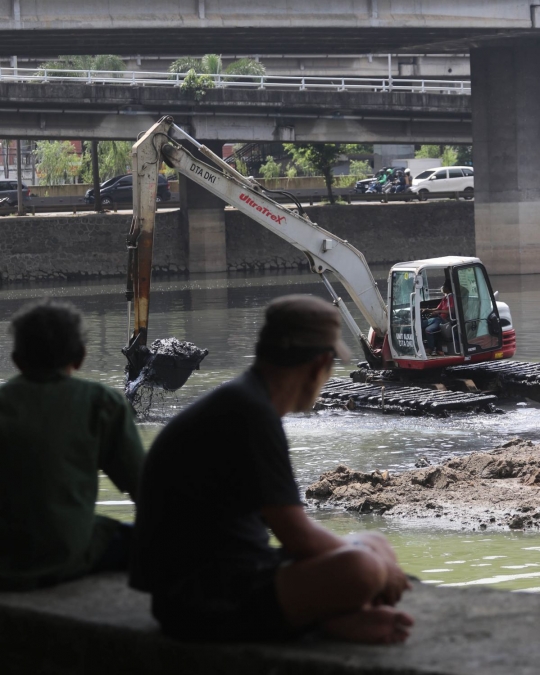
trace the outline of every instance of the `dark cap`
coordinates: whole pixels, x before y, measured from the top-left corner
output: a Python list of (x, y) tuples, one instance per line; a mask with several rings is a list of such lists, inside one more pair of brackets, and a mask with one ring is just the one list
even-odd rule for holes
[(280, 297), (272, 301), (266, 309), (265, 322), (259, 336), (257, 347), (257, 356), (277, 365), (294, 365), (306, 362), (325, 351), (334, 351), (337, 356), (344, 361), (350, 360), (351, 352), (341, 339), (341, 323), (339, 311), (329, 302), (314, 296), (297, 294)]

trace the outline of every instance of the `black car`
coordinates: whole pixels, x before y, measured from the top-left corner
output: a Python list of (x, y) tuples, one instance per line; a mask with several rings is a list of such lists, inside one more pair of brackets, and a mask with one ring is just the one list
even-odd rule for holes
[[(131, 174), (114, 177), (104, 182), (100, 186), (101, 202), (104, 206), (114, 204), (128, 203), (132, 204), (133, 198), (133, 186)], [(158, 186), (156, 200), (157, 202), (171, 200), (170, 186), (166, 178), (160, 174), (158, 177)], [(94, 204), (94, 189), (88, 189), (84, 199), (87, 204)]]
[[(9, 206), (17, 205), (18, 200), (17, 189), (18, 184), (16, 180), (15, 181), (7, 179), (0, 179), (0, 200), (7, 198)], [(30, 200), (30, 190), (23, 182), (22, 187), (23, 203)]]

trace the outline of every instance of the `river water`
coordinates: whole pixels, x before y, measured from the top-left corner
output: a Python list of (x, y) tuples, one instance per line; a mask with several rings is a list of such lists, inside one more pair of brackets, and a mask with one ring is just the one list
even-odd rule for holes
[[(540, 443), (540, 406), (529, 402), (503, 404), (505, 415), (475, 415), (460, 413), (445, 419), (397, 417), (365, 412), (330, 411), (288, 416), (284, 422), (297, 478), (302, 490), (322, 473), (342, 462), (358, 470), (411, 468), (420, 454), (435, 459), (491, 448), (517, 435)], [(174, 336), (210, 350), (201, 367), (175, 396), (170, 395), (152, 409), (150, 418), (139, 423), (146, 448), (168, 419), (201, 394), (243, 371), (252, 361), (253, 347), (266, 303), (274, 297), (292, 292), (312, 293), (326, 298), (323, 286), (311, 273), (281, 273), (254, 274), (194, 275), (188, 280), (156, 281), (152, 287), (150, 339)], [(379, 517), (353, 516), (340, 510), (311, 510), (311, 514), (339, 534), (378, 527), (390, 537), (406, 570), (428, 583), (440, 585), (488, 585), (515, 590), (540, 591), (540, 536), (533, 533), (502, 531), (467, 532), (440, 529), (435, 522), (405, 523)], [(26, 301), (47, 295), (71, 300), (85, 313), (89, 331), (88, 356), (81, 372), (86, 376), (122, 389), (125, 362), (120, 350), (127, 340), (126, 307), (123, 284), (113, 281), (56, 284), (52, 285), (16, 285), (0, 288), (0, 382), (15, 374), (9, 357), (11, 346), (7, 331), (10, 316)], [(492, 277), (501, 299), (510, 305), (518, 337), (517, 360), (537, 361), (540, 356), (540, 294), (538, 276)], [(103, 477), (98, 502), (98, 511), (127, 520), (133, 519), (133, 505)], [(387, 269), (372, 270), (384, 295)], [(344, 336), (355, 355), (362, 356), (350, 333)], [(337, 364), (335, 374), (347, 377), (351, 368)], [(361, 326), (367, 330), (366, 322), (350, 307)]]

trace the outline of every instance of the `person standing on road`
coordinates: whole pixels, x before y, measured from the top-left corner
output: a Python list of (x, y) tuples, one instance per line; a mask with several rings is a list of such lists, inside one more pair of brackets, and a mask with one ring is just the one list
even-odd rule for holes
[[(152, 611), (167, 635), (183, 640), (223, 641), (282, 640), (316, 629), (343, 640), (371, 643), (403, 642), (407, 637), (414, 619), (394, 607), (409, 584), (388, 541), (379, 533), (358, 534), (353, 543), (328, 531), (306, 515), (294, 478), (281, 419), (286, 413), (309, 411), (330, 374), (335, 356), (346, 360), (350, 353), (340, 338), (340, 316), (335, 306), (313, 296), (291, 295), (270, 302), (257, 345), (255, 363), (243, 375), (211, 392), (180, 413), (160, 434), (151, 449), (144, 468), (136, 524), (131, 586), (152, 594)], [(280, 544), (277, 549), (270, 544), (269, 527)]]

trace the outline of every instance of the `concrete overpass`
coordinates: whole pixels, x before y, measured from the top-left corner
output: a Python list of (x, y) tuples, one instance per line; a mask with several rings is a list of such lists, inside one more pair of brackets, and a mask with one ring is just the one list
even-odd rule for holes
[(141, 0), (118, 0), (114, 2), (66, 3), (61, 0), (0, 0), (0, 56), (110, 53), (113, 45), (115, 54), (155, 54), (157, 45), (164, 54), (191, 55), (206, 53), (324, 54), (415, 53), (460, 53), (471, 50), (473, 144), (475, 151), (475, 211), (478, 254), (494, 273), (540, 273), (540, 129), (537, 118), (540, 107), (540, 79), (537, 72), (540, 61), (540, 3), (527, 0), (425, 0), (413, 3), (401, 0), (297, 0), (252, 1), (238, 0), (163, 0), (157, 4)]
[(0, 82), (0, 138), (50, 139), (116, 139), (133, 140), (163, 115), (172, 114), (178, 124), (190, 129), (192, 134), (201, 141), (244, 142), (250, 141), (315, 142), (443, 143), (453, 144), (472, 143), (470, 96), (392, 92), (342, 91), (290, 91), (222, 88), (208, 90), (200, 103), (178, 87), (111, 85), (94, 85), (52, 82), (48, 84)]
[(464, 52), (472, 46), (502, 44), (511, 36), (521, 40), (534, 39), (540, 16), (540, 6), (527, 0), (424, 0), (417, 4), (402, 0), (306, 0), (276, 0), (271, 3), (259, 0), (248, 3), (243, 0), (163, 0), (158, 3), (149, 3), (145, 0), (117, 0), (113, 2), (65, 2), (61, 0), (0, 0), (0, 55), (42, 55), (102, 53), (131, 54), (155, 54), (157, 44), (165, 53), (188, 54), (217, 53), (297, 53), (356, 54), (378, 52)]

